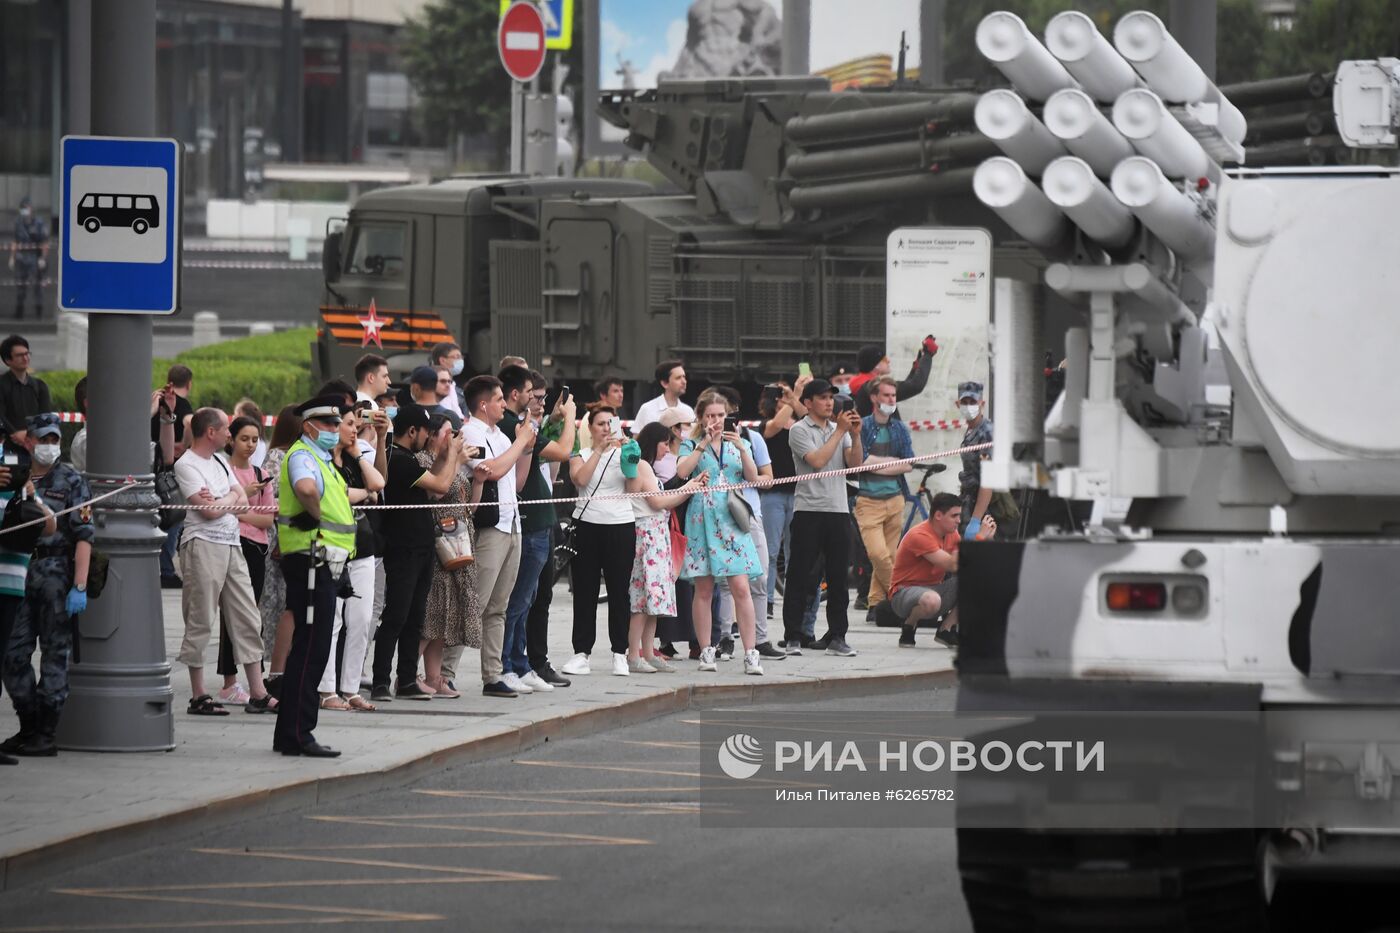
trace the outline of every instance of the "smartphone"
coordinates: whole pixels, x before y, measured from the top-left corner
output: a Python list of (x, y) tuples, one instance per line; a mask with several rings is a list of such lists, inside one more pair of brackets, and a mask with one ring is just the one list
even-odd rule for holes
[(798, 370), (800, 376), (805, 377), (810, 377), (812, 374), (810, 363), (806, 362), (800, 362)]
[(611, 434), (614, 438), (621, 439), (625, 437), (621, 420), (615, 417), (611, 423)]
[(547, 393), (543, 407), (546, 416), (553, 412), (556, 406), (567, 401), (569, 394), (569, 387), (566, 385), (558, 388), (550, 389)]
[(724, 423), (724, 433), (738, 433), (739, 429), (739, 419), (735, 416), (726, 416)]
[(760, 401), (777, 400), (782, 398), (783, 390), (782, 386), (774, 384), (770, 384), (764, 386), (761, 392)]

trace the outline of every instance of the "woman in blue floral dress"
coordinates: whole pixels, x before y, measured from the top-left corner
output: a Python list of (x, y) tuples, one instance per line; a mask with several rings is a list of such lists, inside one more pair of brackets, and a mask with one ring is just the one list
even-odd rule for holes
[[(748, 581), (763, 573), (752, 537), (737, 526), (729, 508), (729, 492), (706, 489), (693, 497), (686, 518), (687, 553), (680, 575), (695, 585), (692, 616), (696, 637), (701, 649), (699, 671), (717, 671), (715, 649), (710, 644), (712, 597), (716, 578), (726, 578), (733, 598), (745, 655), (745, 673), (763, 674), (755, 644), (755, 615)], [(677, 475), (690, 478), (697, 470), (707, 472), (709, 487), (746, 481), (758, 482), (759, 474), (747, 443), (734, 432), (725, 432), (726, 399), (706, 391), (696, 405), (697, 419), (692, 436), (681, 443)]]

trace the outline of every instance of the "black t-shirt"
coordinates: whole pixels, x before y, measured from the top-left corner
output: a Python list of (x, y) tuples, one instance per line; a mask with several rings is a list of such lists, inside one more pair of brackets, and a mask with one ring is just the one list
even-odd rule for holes
[[(360, 513), (357, 518), (355, 555), (356, 559), (376, 556), (376, 533), (370, 522), (367, 513)], [(347, 484), (347, 488), (366, 489), (360, 461), (342, 454), (342, 461), (337, 468)]]
[[(185, 398), (177, 395), (175, 399), (175, 411), (174, 438), (176, 443), (180, 443), (184, 435), (184, 420), (187, 415), (192, 415), (194, 411), (192, 404)], [(161, 412), (158, 410), (157, 414), (151, 418), (151, 441), (159, 442)]]
[[(791, 449), (788, 429), (782, 429), (772, 437), (764, 437), (767, 443), (774, 479), (793, 477), (796, 473)], [(792, 495), (796, 484), (788, 483), (773, 487), (773, 490)], [(766, 420), (759, 425), (759, 433), (763, 432), (768, 423)]]
[[(382, 513), (381, 530), (386, 549), (398, 548), (427, 549), (432, 547), (434, 542), (434, 527), (431, 509), (387, 510)], [(388, 473), (384, 495), (385, 505), (423, 505), (429, 502), (427, 492), (415, 484), (426, 472), (410, 452), (398, 444), (393, 444), (388, 459)]]

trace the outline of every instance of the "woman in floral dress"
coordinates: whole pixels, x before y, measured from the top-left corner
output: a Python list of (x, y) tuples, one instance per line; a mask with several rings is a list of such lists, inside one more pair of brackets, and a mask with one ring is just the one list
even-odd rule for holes
[[(657, 616), (676, 616), (675, 570), (670, 539), (671, 510), (704, 487), (708, 475), (701, 472), (676, 492), (631, 500), (635, 524), (635, 552), (629, 588), (631, 615), (629, 633), (628, 666), (631, 673), (676, 672), (664, 656), (654, 653)], [(653, 468), (655, 461), (670, 452), (671, 430), (656, 421), (645, 426), (636, 438), (621, 449), (627, 493), (663, 492)]]
[[(745, 673), (759, 675), (763, 673), (756, 648), (754, 610), (748, 579), (762, 573), (752, 536), (737, 526), (729, 508), (730, 492), (707, 489), (699, 493), (689, 505), (685, 531), (689, 543), (681, 576), (692, 581), (695, 592), (691, 611), (695, 634), (701, 649), (699, 671), (716, 671), (716, 653), (710, 642), (712, 597), (716, 578), (726, 578), (733, 598), (745, 655)], [(709, 486), (758, 481), (759, 473), (747, 443), (736, 433), (725, 431), (726, 399), (706, 391), (697, 403), (697, 420), (691, 436), (681, 444), (677, 475), (690, 478), (697, 470), (707, 473)]]
[[(438, 561), (434, 567), (420, 645), (424, 663), (423, 684), (435, 698), (456, 699), (462, 695), (450, 687), (442, 674), (442, 658), (445, 647), (463, 645), (472, 648), (480, 648), (482, 612), (474, 563), (449, 572)], [(471, 477), (464, 457), (442, 502), (453, 502), (455, 507), (433, 509), (434, 520), (454, 518), (460, 523), (465, 523), (474, 549), (476, 533), (466, 507), (472, 490)], [(451, 424), (439, 415), (433, 415), (430, 422), (433, 439), (425, 449), (417, 454), (419, 464), (426, 470), (431, 470), (438, 455), (447, 444), (458, 443), (451, 431)]]

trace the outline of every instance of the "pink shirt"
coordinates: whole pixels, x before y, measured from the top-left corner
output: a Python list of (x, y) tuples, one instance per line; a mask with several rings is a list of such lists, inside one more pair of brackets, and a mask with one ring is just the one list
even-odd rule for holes
[[(263, 545), (268, 545), (268, 536), (267, 529), (255, 527), (246, 523), (241, 514), (238, 526), (239, 536)], [(249, 505), (260, 506), (275, 506), (277, 502), (273, 483), (269, 483), (253, 495), (249, 496)], [(259, 480), (252, 466), (245, 469), (233, 467), (232, 471), (237, 481), (244, 486)], [(264, 478), (269, 474), (263, 473)]]

